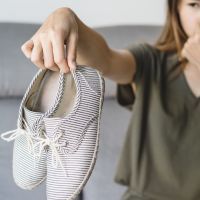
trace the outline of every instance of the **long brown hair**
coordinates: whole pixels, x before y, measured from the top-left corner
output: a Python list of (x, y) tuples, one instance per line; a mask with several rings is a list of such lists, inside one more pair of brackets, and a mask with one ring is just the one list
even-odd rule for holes
[(177, 53), (179, 58), (180, 63), (180, 67), (183, 69), (184, 68), (187, 61), (186, 59), (181, 57), (181, 52), (182, 48), (188, 37), (182, 27), (180, 20), (178, 8), (181, 0), (167, 0), (167, 6), (166, 21), (160, 36), (156, 42), (155, 45), (155, 47), (162, 51), (173, 51)]

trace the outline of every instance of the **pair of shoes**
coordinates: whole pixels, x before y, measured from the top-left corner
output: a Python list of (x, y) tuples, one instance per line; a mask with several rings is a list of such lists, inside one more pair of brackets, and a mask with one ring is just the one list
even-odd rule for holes
[(20, 188), (30, 190), (36, 187), (46, 179), (47, 200), (69, 200), (76, 199), (79, 194), (87, 182), (93, 170), (97, 157), (99, 144), (100, 124), (102, 110), (104, 97), (105, 85), (104, 80), (98, 71), (88, 66), (82, 65), (77, 65), (76, 69), (66, 74), (54, 72), (47, 70), (39, 70), (33, 79), (24, 96), (20, 105), (17, 129), (2, 134), (1, 138), (7, 141), (14, 140), (13, 157), (13, 176), (16, 183)]

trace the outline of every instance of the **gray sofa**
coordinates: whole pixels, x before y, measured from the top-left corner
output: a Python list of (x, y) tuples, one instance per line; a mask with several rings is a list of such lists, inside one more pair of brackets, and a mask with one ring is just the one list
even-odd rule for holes
[[(114, 182), (113, 180), (120, 152), (125, 138), (131, 112), (130, 110), (121, 105), (116, 97), (117, 88), (117, 84), (105, 77), (106, 83), (105, 97), (100, 128), (101, 133), (100, 140), (100, 144), (98, 158), (93, 172), (83, 191), (83, 196), (84, 200), (119, 200), (124, 192), (127, 188)], [(27, 86), (38, 69), (32, 62), (25, 57), (21, 50), (21, 45), (33, 35), (41, 24), (6, 23), (1, 22), (0, 25), (0, 133), (16, 128), (19, 104)], [(4, 141), (0, 140), (0, 200), (21, 200), (25, 199), (34, 200), (45, 200), (45, 183), (31, 191), (26, 191), (19, 188), (14, 183), (12, 175), (12, 151), (13, 143), (7, 143)], [(112, 48), (124, 48), (131, 44), (145, 41), (152, 43), (159, 34), (161, 29), (159, 26), (145, 26), (123, 25), (121, 26), (93, 27), (98, 33), (102, 34)]]

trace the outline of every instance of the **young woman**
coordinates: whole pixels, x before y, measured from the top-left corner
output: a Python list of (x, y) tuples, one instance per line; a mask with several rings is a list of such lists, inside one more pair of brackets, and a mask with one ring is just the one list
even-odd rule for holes
[[(200, 0), (168, 0), (167, 7), (167, 19), (162, 34), (154, 46), (146, 43), (131, 45), (125, 49), (111, 49), (107, 44), (102, 36), (84, 24), (70, 8), (60, 8), (53, 12), (31, 39), (22, 45), (22, 51), (34, 64), (40, 68), (48, 68), (55, 71), (61, 70), (67, 73), (69, 69), (76, 67), (76, 63), (85, 64), (94, 67), (100, 71), (102, 75), (116, 81), (118, 88), (129, 91), (129, 96), (118, 95), (119, 102), (131, 102), (132, 110), (132, 115), (123, 149), (121, 153), (115, 177), (115, 181), (121, 184), (127, 185), (128, 189), (122, 198), (125, 200), (136, 200), (140, 199), (149, 200), (200, 200), (200, 126), (200, 49)], [(135, 100), (133, 90), (129, 89), (131, 85), (135, 85)]]

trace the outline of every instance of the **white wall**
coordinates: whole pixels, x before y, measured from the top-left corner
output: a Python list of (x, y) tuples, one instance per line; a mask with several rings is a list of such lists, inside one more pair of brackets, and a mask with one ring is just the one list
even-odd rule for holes
[(42, 0), (6, 0), (4, 1), (2, 0), (0, 8), (0, 21), (19, 22), (31, 22), (42, 23), (48, 15), (52, 12), (57, 8), (65, 6), (70, 8), (74, 10), (81, 19), (89, 26), (113, 25), (118, 24), (152, 24), (159, 25), (164, 23), (165, 17), (165, 6), (166, 0), (64, 0), (54, 1)]

